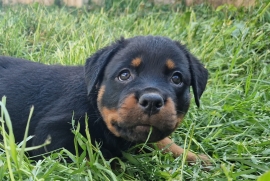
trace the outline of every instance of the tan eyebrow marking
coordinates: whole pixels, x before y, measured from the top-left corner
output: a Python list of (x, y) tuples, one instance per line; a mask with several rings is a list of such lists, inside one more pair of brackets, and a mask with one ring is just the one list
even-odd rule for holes
[(171, 69), (175, 68), (175, 64), (171, 59), (167, 59), (166, 64), (166, 66), (169, 68), (167, 69)]
[(140, 66), (140, 65), (142, 61), (143, 60), (139, 57), (138, 57), (134, 59), (133, 59), (131, 63), (132, 66), (136, 67)]

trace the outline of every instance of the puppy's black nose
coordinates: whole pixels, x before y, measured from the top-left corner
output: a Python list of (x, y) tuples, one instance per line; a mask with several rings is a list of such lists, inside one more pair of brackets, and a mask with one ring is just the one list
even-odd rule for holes
[(139, 103), (142, 108), (147, 114), (151, 115), (157, 113), (164, 105), (164, 101), (162, 97), (159, 94), (155, 93), (145, 93), (147, 94), (143, 94), (139, 99)]

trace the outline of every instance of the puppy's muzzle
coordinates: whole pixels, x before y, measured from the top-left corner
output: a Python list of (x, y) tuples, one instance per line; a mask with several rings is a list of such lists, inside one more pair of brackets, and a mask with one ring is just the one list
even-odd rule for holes
[(149, 115), (150, 116), (159, 112), (162, 108), (164, 105), (164, 99), (157, 93), (146, 93), (142, 95), (141, 95), (138, 102), (140, 106), (144, 113)]

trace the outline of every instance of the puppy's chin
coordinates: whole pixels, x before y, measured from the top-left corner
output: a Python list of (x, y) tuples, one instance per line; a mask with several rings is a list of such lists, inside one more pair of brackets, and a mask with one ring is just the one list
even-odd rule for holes
[(128, 141), (139, 143), (143, 143), (147, 141), (150, 142), (156, 142), (161, 140), (173, 132), (173, 130), (169, 130), (163, 131), (153, 126), (147, 125), (141, 125), (143, 124), (136, 125), (129, 127), (120, 126), (117, 124), (112, 125), (114, 126), (117, 131), (119, 135), (119, 137), (121, 137)]

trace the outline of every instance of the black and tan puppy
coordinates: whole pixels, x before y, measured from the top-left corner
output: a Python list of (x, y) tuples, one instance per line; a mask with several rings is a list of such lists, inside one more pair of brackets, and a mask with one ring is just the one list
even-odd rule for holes
[[(196, 103), (199, 107), (199, 100), (206, 86), (208, 73), (201, 63), (180, 44), (164, 37), (146, 36), (140, 36), (132, 38), (119, 40), (111, 45), (100, 50), (89, 58), (84, 66), (69, 66), (47, 65), (9, 57), (0, 57), (0, 97), (5, 95), (7, 99), (7, 107), (12, 121), (16, 142), (22, 141), (30, 107), (34, 105), (34, 113), (31, 120), (29, 135), (34, 135), (33, 139), (29, 141), (28, 145), (38, 145), (43, 144), (47, 137), (51, 136), (51, 144), (31, 152), (30, 155), (37, 155), (63, 147), (74, 153), (73, 135), (71, 121), (72, 117), (81, 124), (81, 133), (84, 134), (85, 114), (89, 116), (89, 130), (93, 141), (101, 142), (103, 154), (108, 158), (116, 156), (121, 156), (121, 152), (136, 144), (145, 142), (151, 129), (150, 142), (158, 142), (158, 146), (162, 148), (167, 145), (171, 144), (167, 151), (172, 151), (174, 155), (178, 156), (183, 153), (183, 149), (175, 145), (168, 137), (180, 124), (188, 110), (190, 101), (190, 88), (192, 86)], [(189, 152), (186, 158), (190, 161), (196, 161), (196, 155)]]

